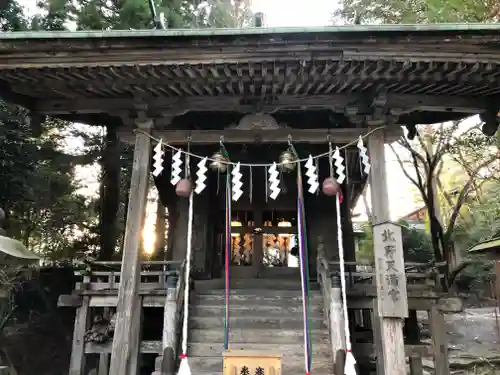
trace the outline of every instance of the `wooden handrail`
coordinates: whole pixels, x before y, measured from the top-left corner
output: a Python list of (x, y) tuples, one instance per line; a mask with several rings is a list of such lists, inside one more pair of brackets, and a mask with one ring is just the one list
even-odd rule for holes
[[(439, 272), (441, 268), (445, 268), (448, 264), (445, 262), (435, 262), (405, 262), (405, 273), (408, 281), (415, 280), (434, 279), (442, 277), (443, 274)], [(371, 280), (376, 275), (374, 262), (350, 262), (345, 262), (345, 266), (365, 266), (372, 267), (373, 271), (353, 271), (347, 270), (348, 277), (351, 278), (351, 282), (354, 282), (353, 277), (358, 277), (357, 282), (362, 282)], [(340, 262), (329, 262), (330, 265), (339, 266)], [(414, 272), (420, 270), (423, 272)]]

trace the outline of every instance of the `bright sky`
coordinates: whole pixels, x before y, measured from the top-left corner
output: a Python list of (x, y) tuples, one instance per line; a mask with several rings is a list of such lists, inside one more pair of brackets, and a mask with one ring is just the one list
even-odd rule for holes
[(252, 0), (252, 9), (256, 12), (264, 12), (266, 22), (268, 27), (282, 27), (305, 26), (326, 26), (331, 24), (331, 15), (336, 8), (337, 0), (309, 0), (305, 1), (301, 0)]
[[(338, 0), (252, 0), (252, 8), (254, 12), (263, 12), (265, 15), (265, 21), (269, 27), (319, 26), (324, 26), (331, 25), (331, 15), (338, 5)], [(387, 149), (386, 157), (388, 165), (388, 175), (391, 216), (395, 219), (408, 213), (416, 208), (415, 197), (412, 186), (407, 180), (396, 161), (395, 157), (389, 149)], [(36, 9), (36, 0), (19, 0), (32, 14)], [(360, 205), (354, 210), (358, 213), (364, 212), (364, 208)]]

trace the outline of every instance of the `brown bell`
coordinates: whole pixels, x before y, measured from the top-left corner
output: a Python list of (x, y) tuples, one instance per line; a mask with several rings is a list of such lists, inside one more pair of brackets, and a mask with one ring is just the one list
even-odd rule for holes
[(187, 197), (191, 194), (192, 188), (192, 184), (190, 180), (188, 179), (182, 179), (177, 183), (176, 188), (176, 194), (181, 197)]
[(334, 196), (338, 194), (341, 190), (341, 186), (340, 185), (335, 178), (331, 177), (328, 177), (323, 181), (322, 188), (323, 193), (328, 196)]

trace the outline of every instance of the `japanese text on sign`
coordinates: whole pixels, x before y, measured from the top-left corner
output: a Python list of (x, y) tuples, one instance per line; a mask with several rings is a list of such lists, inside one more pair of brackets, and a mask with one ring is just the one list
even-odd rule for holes
[(391, 223), (385, 223), (374, 226), (374, 242), (376, 262), (376, 271), (377, 291), (379, 315), (386, 317), (407, 317), (408, 313), (406, 289), (406, 279), (404, 269), (404, 264), (401, 229), (398, 225)]

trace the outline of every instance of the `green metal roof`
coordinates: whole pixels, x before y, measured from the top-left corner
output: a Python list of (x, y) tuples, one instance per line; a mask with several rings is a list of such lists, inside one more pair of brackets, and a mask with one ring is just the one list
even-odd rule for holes
[(462, 24), (447, 23), (443, 24), (386, 25), (356, 25), (313, 27), (290, 27), (268, 28), (203, 29), (179, 29), (157, 30), (121, 30), (99, 31), (79, 31), (71, 32), (67, 31), (59, 32), (40, 31), (32, 32), (0, 32), (0, 40), (25, 39), (61, 39), (104, 38), (167, 37), (199, 37), (222, 36), (237, 36), (289, 34), (312, 33), (320, 34), (337, 33), (341, 34), (354, 33), (412, 33), (416, 32), (427, 33), (439, 33), (496, 32), (500, 31), (500, 24)]
[(480, 252), (486, 252), (500, 249), (500, 237), (495, 237), (490, 240), (484, 241), (477, 244), (472, 247), (468, 250), (469, 253)]

